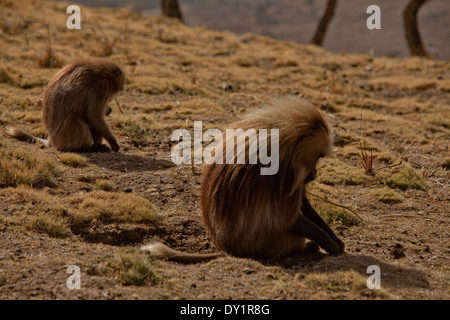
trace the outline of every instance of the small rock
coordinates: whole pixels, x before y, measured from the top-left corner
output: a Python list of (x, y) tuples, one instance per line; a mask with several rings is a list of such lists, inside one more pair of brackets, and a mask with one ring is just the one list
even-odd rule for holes
[(391, 252), (393, 256), (394, 259), (399, 259), (404, 257), (407, 255), (405, 255), (403, 246), (401, 244), (397, 243), (394, 247)]
[(131, 193), (132, 191), (132, 189), (130, 188), (124, 188), (123, 191), (127, 193)]
[(248, 269), (244, 269), (243, 272), (244, 273), (248, 275), (254, 273), (255, 270), (247, 268)]

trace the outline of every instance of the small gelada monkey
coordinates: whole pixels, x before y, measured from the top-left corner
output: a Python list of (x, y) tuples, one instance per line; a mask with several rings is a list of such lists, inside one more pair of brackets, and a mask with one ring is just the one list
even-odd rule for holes
[(17, 127), (7, 128), (6, 133), (12, 137), (22, 140), (29, 140), (42, 143), (47, 146), (54, 147), (60, 151), (97, 152), (110, 151), (110, 148), (102, 144), (103, 138), (108, 142), (112, 150), (117, 152), (120, 148), (105, 119), (105, 115), (110, 113), (111, 109), (107, 104), (119, 91), (124, 89), (125, 75), (119, 65), (108, 59), (90, 59), (75, 62), (66, 66), (56, 73), (49, 83), (44, 93), (43, 104), (43, 117), (44, 125), (48, 134), (48, 139), (41, 139), (32, 135)]
[[(332, 141), (330, 127), (319, 111), (310, 103), (299, 98), (289, 97), (278, 100), (270, 106), (251, 113), (232, 127), (245, 130), (254, 129), (279, 129), (279, 171), (273, 175), (261, 175), (260, 170), (263, 164), (249, 164), (247, 155), (245, 164), (209, 164), (204, 166), (201, 181), (200, 207), (208, 235), (218, 249), (233, 256), (266, 259), (278, 258), (297, 253), (317, 251), (319, 246), (333, 256), (344, 252), (344, 244), (314, 210), (306, 196), (307, 184), (315, 179), (317, 161), (331, 153)], [(196, 262), (207, 261), (223, 255), (222, 253), (204, 254), (193, 254), (176, 251), (159, 242), (145, 245), (140, 249), (150, 252), (153, 256), (181, 262)], [(225, 156), (226, 147), (219, 156)], [(305, 238), (312, 241), (305, 245)]]

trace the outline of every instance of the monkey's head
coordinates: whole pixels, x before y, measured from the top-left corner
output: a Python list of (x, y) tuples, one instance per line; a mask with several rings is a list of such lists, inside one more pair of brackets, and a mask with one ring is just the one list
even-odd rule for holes
[(317, 174), (317, 166), (319, 159), (331, 154), (331, 142), (328, 127), (323, 127), (322, 123), (318, 124), (312, 124), (313, 127), (310, 130), (311, 135), (306, 137), (301, 137), (297, 143), (294, 153), (293, 161), (297, 161), (297, 166), (304, 171), (298, 173), (304, 177), (304, 185), (314, 180)]
[(319, 159), (331, 154), (332, 142), (331, 130), (327, 122), (317, 108), (305, 100), (296, 98), (285, 99), (282, 103), (278, 104), (278, 110), (280, 134), (280, 170), (283, 166), (287, 169), (281, 172), (295, 176), (291, 192), (312, 181), (316, 178), (317, 171), (316, 167)]
[(115, 93), (119, 91), (124, 90), (125, 80), (125, 75), (121, 68), (117, 65), (113, 65), (111, 71), (110, 70), (111, 76), (111, 85), (112, 89)]
[(76, 73), (76, 76), (81, 84), (88, 85), (95, 85), (99, 82), (106, 83), (109, 89), (107, 95), (111, 96), (124, 89), (125, 78), (125, 74), (118, 64), (108, 59), (89, 59), (85, 60), (81, 59), (67, 66), (59, 72), (63, 75), (69, 72), (72, 73)]

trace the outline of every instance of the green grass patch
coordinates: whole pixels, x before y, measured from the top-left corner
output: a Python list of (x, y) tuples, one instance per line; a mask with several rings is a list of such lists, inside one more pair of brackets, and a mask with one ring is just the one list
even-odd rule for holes
[(329, 185), (358, 185), (363, 183), (367, 178), (365, 174), (364, 169), (355, 167), (351, 165), (345, 163), (335, 158), (323, 158), (319, 163), (318, 170), (319, 174), (318, 177), (318, 181), (324, 184)]
[(402, 196), (395, 191), (387, 187), (385, 187), (374, 191), (373, 193), (377, 198), (377, 200), (384, 203), (391, 204), (402, 202)]
[(427, 184), (425, 180), (412, 168), (409, 165), (403, 164), (387, 172), (381, 172), (376, 174), (385, 184), (391, 188), (396, 188), (402, 190), (414, 189), (423, 191), (427, 191)]
[(148, 285), (152, 285), (156, 284), (160, 280), (160, 276), (156, 273), (156, 263), (147, 256), (137, 253), (129, 253), (120, 255), (120, 262), (118, 266), (119, 275), (119, 279), (122, 285), (134, 285), (139, 286)]

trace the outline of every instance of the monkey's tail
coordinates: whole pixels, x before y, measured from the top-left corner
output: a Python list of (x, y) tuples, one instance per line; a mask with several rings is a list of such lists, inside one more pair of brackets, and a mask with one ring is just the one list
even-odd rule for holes
[(8, 127), (4, 132), (11, 137), (12, 137), (19, 140), (24, 141), (38, 142), (45, 145), (46, 147), (48, 144), (48, 140), (39, 138), (35, 136), (34, 136), (27, 132), (19, 128), (15, 127)]
[(160, 258), (165, 258), (169, 260), (184, 263), (197, 263), (206, 262), (215, 259), (219, 257), (223, 257), (224, 255), (223, 253), (201, 254), (194, 254), (181, 252), (170, 248), (167, 246), (159, 242), (154, 242), (141, 247), (141, 250), (149, 252), (153, 257)]

